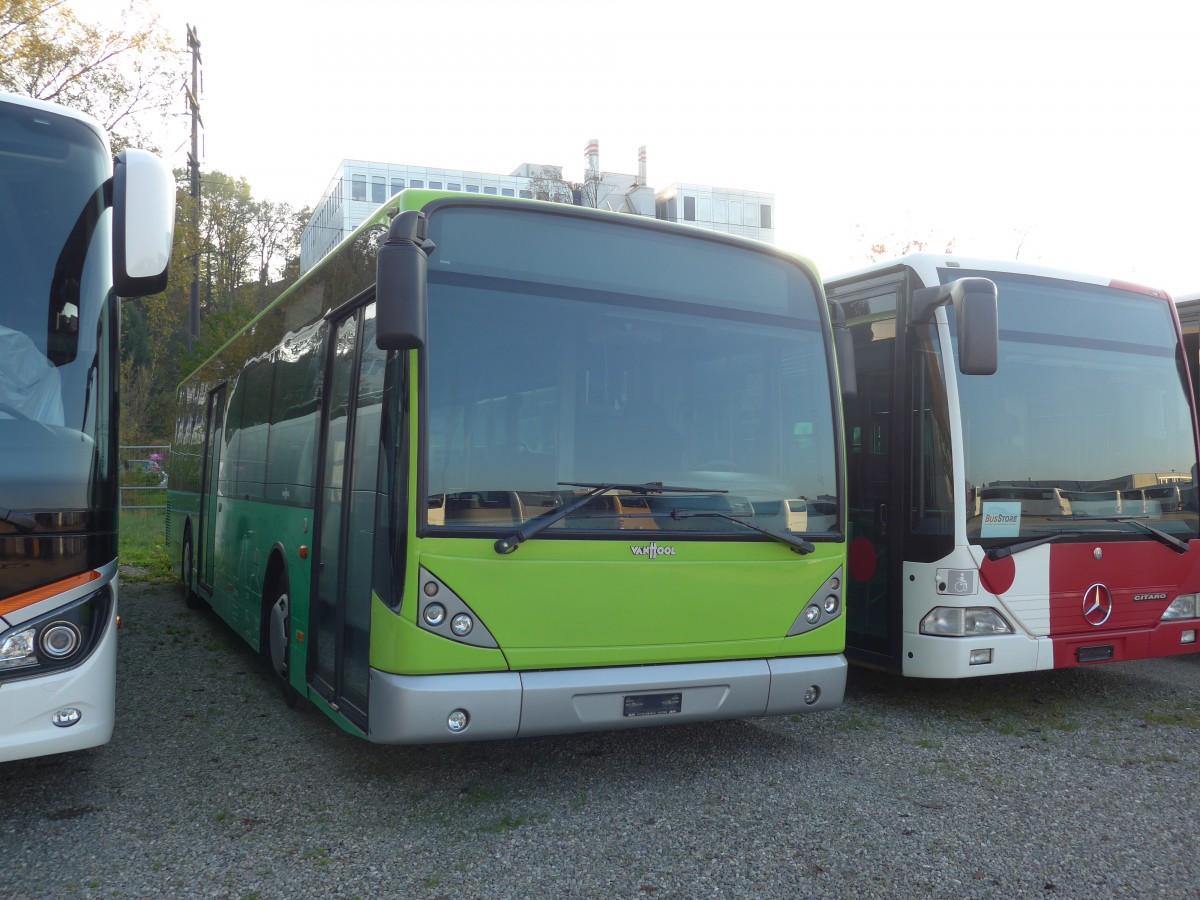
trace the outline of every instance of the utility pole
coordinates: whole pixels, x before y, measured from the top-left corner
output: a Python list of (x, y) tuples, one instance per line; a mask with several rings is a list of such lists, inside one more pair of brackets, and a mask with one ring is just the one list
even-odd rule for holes
[[(191, 114), (191, 148), (188, 158), (190, 181), (190, 195), (193, 201), (192, 208), (193, 233), (198, 237), (200, 225), (200, 193), (199, 130), (203, 125), (199, 110), (200, 80), (200, 43), (195, 28), (187, 25), (187, 44), (192, 56), (192, 76), (190, 89), (186, 88)], [(193, 277), (190, 287), (189, 318), (189, 349), (191, 349), (191, 341), (200, 336), (199, 283), (200, 255), (198, 245), (193, 258)]]

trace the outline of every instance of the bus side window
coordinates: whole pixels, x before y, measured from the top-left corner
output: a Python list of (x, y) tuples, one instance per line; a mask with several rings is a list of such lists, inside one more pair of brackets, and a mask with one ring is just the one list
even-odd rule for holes
[(286, 339), (280, 348), (270, 412), (270, 434), (267, 453), (266, 480), (266, 499), (279, 503), (311, 507), (314, 501), (316, 450), (322, 369), (321, 352), (325, 328), (324, 323), (318, 323)]

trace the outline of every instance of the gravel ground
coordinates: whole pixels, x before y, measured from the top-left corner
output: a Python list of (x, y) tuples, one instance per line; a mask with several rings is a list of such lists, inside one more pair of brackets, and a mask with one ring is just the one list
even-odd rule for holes
[(375, 746), (346, 735), (314, 709), (287, 710), (267, 668), (210, 613), (186, 611), (172, 586), (123, 586), (117, 730), (109, 746), (80, 753), (0, 765), (0, 897), (341, 897), (1200, 897), (1200, 658), (1189, 657), (975, 681), (904, 683), (852, 668), (845, 706), (830, 713), (494, 743), (410, 748)]

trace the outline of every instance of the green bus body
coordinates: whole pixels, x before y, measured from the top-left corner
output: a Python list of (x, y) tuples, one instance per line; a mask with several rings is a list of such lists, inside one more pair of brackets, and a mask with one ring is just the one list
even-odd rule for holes
[[(379, 742), (410, 743), (497, 738), (828, 709), (841, 703), (845, 680), (842, 585), (846, 554), (842, 430), (829, 320), (821, 287), (810, 264), (762, 245), (636, 217), (544, 203), (410, 190), (398, 195), (180, 385), (166, 537), (189, 599), (204, 601), (254, 648), (271, 658), (289, 693), (309, 698), (348, 731)], [(376, 260), (395, 215), (411, 209), (429, 217), (428, 297), (376, 296)], [(380, 307), (428, 301), (428, 333), (414, 349), (379, 350)], [(543, 529), (539, 527), (589, 490), (597, 496)], [(505, 554), (501, 542), (532, 521), (536, 529)], [(576, 485), (620, 483), (608, 491)]]

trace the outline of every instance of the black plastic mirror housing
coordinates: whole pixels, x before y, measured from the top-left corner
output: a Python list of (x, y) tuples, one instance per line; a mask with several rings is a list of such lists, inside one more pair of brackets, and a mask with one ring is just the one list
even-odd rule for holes
[(392, 220), (387, 239), (378, 251), (376, 282), (376, 344), (382, 351), (420, 349), (425, 345), (427, 327), (427, 259), (434, 246), (427, 238), (428, 221), (424, 213), (410, 210), (401, 213)]
[(998, 289), (993, 281), (981, 277), (964, 277), (943, 285), (921, 289), (913, 293), (911, 322), (916, 323), (927, 321), (935, 308), (948, 302), (953, 304), (956, 315), (960, 373), (971, 375), (990, 375), (996, 372), (998, 365)]

